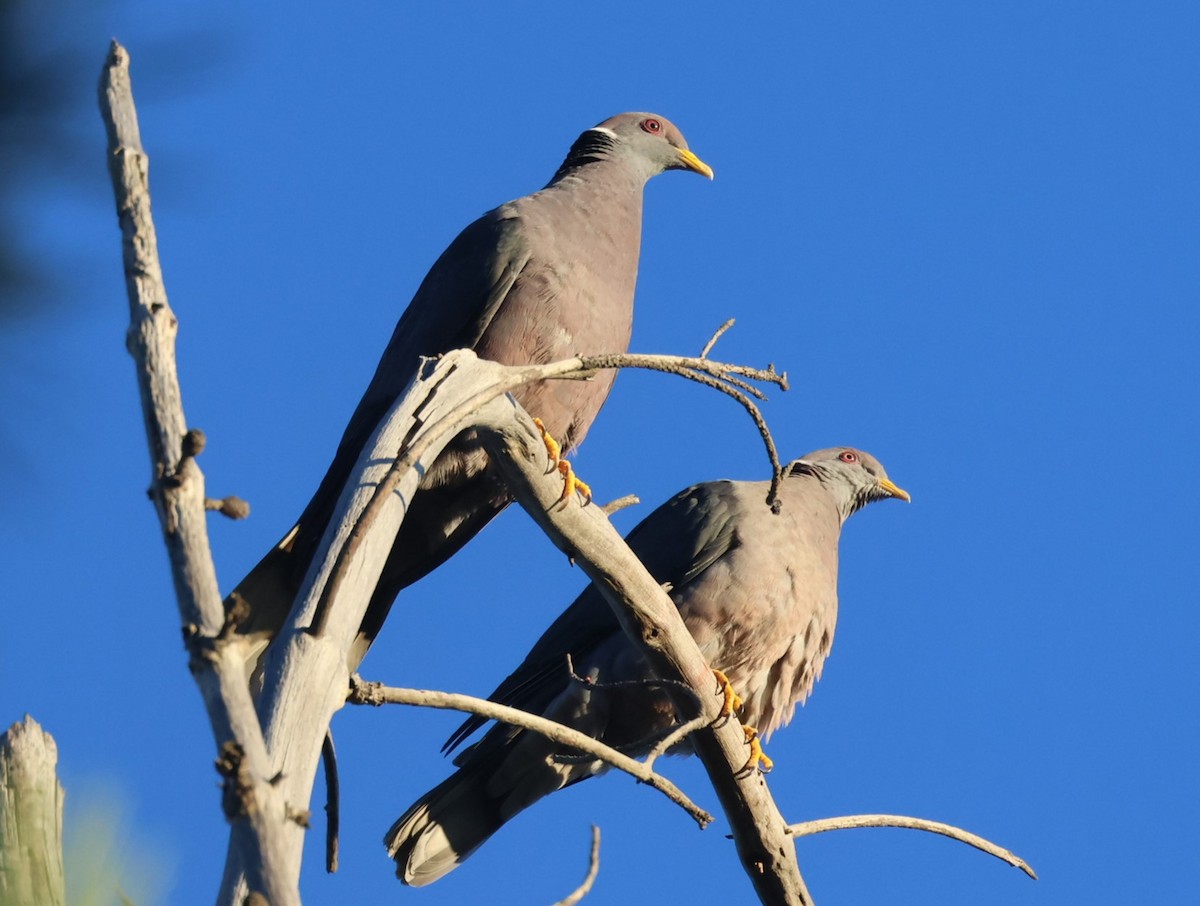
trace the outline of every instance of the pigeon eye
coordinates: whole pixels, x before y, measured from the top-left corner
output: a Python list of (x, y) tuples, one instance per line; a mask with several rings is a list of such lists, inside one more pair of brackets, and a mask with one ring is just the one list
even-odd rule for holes
[(651, 134), (660, 134), (662, 131), (662, 124), (660, 120), (653, 118), (648, 118), (640, 124), (643, 130)]
[(839, 454), (839, 458), (842, 462), (849, 463), (854, 463), (858, 461), (858, 456), (853, 450), (844, 450)]

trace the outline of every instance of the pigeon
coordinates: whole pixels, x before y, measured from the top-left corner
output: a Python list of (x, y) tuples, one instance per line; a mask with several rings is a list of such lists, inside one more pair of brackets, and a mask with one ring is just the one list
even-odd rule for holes
[[(888, 498), (910, 501), (910, 495), (891, 481), (875, 457), (847, 446), (820, 450), (788, 464), (780, 490), (781, 510), (776, 516), (765, 502), (770, 482), (716, 481), (689, 487), (655, 510), (630, 533), (626, 542), (677, 605), (684, 622), (713, 671), (723, 673), (741, 699), (740, 719), (766, 737), (788, 722), (819, 676), (833, 640), (837, 614), (838, 541), (844, 520), (870, 502)], [(561, 722), (631, 755), (645, 752), (677, 724), (676, 712), (670, 697), (594, 585), (590, 585), (536, 642), (522, 663), (490, 696), (493, 700)], [(456, 758), (457, 771), (411, 806), (386, 834), (385, 843), (402, 882), (416, 887), (431, 884), (455, 868), (512, 817), (550, 793), (605, 771), (604, 763), (560, 746), (537, 733), (499, 724)], [(485, 722), (472, 716), (451, 736), (443, 750), (453, 750)]]
[[(472, 348), (480, 357), (510, 365), (546, 363), (579, 355), (625, 352), (629, 344), (639, 254), (644, 184), (665, 170), (687, 170), (712, 178), (713, 170), (690, 150), (681, 132), (666, 118), (650, 113), (624, 113), (582, 132), (546, 188), (490, 211), (465, 228), (435, 262), (400, 319), (365, 392), (345, 430), (331, 465), (298, 521), (237, 586), (227, 600), (254, 663), (284, 622), (358, 457), (377, 425), (415, 376), (421, 360), (459, 348)], [(460, 549), (512, 500), (471, 430), (452, 440), (423, 479), (383, 569), (349, 659), (354, 669), (379, 631), (398, 592), (430, 572)], [(513, 396), (544, 425), (549, 447), (555, 438), (565, 454), (580, 444), (607, 397), (616, 372), (605, 371), (589, 381), (544, 381), (519, 388)]]

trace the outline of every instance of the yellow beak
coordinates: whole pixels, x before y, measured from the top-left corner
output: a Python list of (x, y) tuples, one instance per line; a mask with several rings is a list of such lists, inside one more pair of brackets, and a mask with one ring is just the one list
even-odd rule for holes
[(880, 479), (879, 486), (893, 497), (898, 498), (906, 502), (911, 502), (911, 495), (906, 491), (887, 479)]
[(714, 170), (688, 149), (677, 149), (678, 158), (683, 167), (687, 169), (700, 174), (712, 180), (714, 177)]

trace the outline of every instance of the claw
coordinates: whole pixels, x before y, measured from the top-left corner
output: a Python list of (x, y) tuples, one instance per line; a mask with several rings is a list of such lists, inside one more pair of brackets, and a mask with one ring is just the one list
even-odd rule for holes
[(592, 492), (589, 485), (577, 477), (569, 462), (564, 459), (559, 459), (557, 467), (564, 480), (564, 487), (560, 499), (566, 501), (575, 490), (582, 494), (586, 503), (590, 503), (592, 499)]
[(550, 435), (541, 419), (534, 417), (533, 422), (541, 434), (544, 443), (546, 447), (551, 464), (557, 466), (561, 460), (561, 447), (555, 439)]
[(751, 772), (757, 769), (763, 773), (769, 773), (774, 767), (773, 761), (767, 756), (763, 750), (757, 729), (749, 726), (743, 725), (743, 731), (747, 742), (750, 747), (750, 754), (747, 762), (742, 769), (743, 772)]
[(724, 700), (719, 718), (729, 717), (735, 711), (741, 708), (743, 701), (734, 689), (728, 677), (724, 672), (714, 668), (712, 672), (718, 684), (718, 688), (724, 694)]
[(556, 467), (563, 478), (564, 484), (563, 490), (560, 500), (566, 501), (576, 491), (583, 495), (585, 503), (590, 503), (592, 499), (592, 492), (590, 486), (577, 477), (569, 462), (561, 457), (561, 445), (548, 433), (543, 422), (537, 418), (533, 418), (533, 422), (541, 433), (552, 466)]

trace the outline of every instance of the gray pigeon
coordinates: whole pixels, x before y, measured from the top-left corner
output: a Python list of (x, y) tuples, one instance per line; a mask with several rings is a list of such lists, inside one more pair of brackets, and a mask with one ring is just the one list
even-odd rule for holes
[[(712, 178), (712, 170), (690, 151), (680, 131), (662, 116), (626, 112), (582, 133), (546, 189), (495, 208), (467, 227), (436, 261), (399, 321), (368, 388), (350, 420), (328, 471), (296, 524), (235, 589), (228, 604), (248, 612), (239, 629), (261, 648), (278, 632), (297, 593), (349, 474), (375, 427), (413, 378), (421, 356), (434, 356), (458, 348), (472, 348), (480, 357), (508, 364), (546, 363), (576, 355), (625, 351), (630, 338), (641, 231), (643, 188), (649, 178), (670, 169), (687, 169)], [(413, 500), (369, 606), (352, 657), (356, 666), (379, 630), (397, 593), (447, 560), (511, 501), (474, 437), (468, 431), (452, 441), (427, 474)], [(581, 442), (610, 391), (615, 372), (603, 372), (590, 381), (549, 381), (523, 387), (514, 396), (568, 452)]]
[[(909, 494), (891, 482), (879, 461), (856, 449), (843, 447), (819, 450), (789, 464), (781, 489), (782, 511), (774, 516), (765, 503), (769, 482), (716, 481), (687, 488), (652, 513), (626, 538), (651, 575), (667, 589), (710, 666), (723, 672), (743, 699), (741, 720), (768, 735), (791, 719), (796, 705), (806, 699), (831, 648), (837, 614), (837, 561), (840, 530), (847, 517), (870, 502), (891, 497), (909, 501)], [(493, 700), (567, 724), (625, 752), (643, 752), (675, 723), (673, 703), (622, 630), (597, 588), (590, 585), (541, 637), (519, 667), (491, 694)], [(384, 840), (403, 883), (422, 887), (446, 875), (515, 815), (548, 794), (604, 771), (603, 763), (582, 756), (560, 763), (553, 756), (571, 753), (535, 733), (497, 724), (479, 741), (457, 757), (458, 771), (415, 803), (390, 829)], [(485, 721), (471, 717), (451, 736), (443, 750), (452, 750)], [(567, 672), (568, 655), (578, 678)]]

